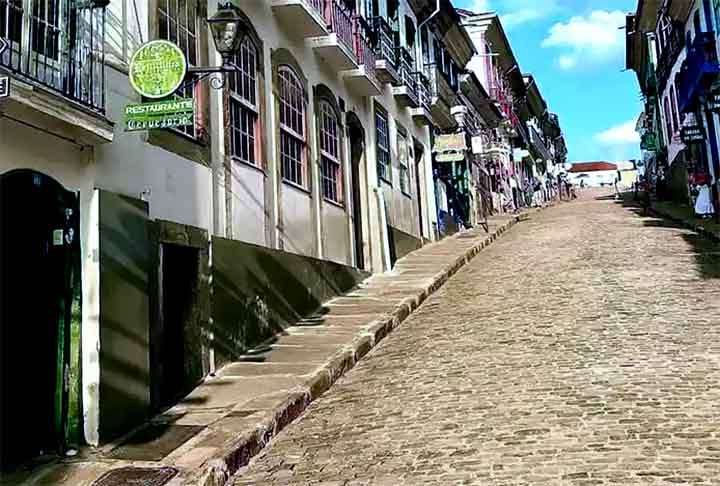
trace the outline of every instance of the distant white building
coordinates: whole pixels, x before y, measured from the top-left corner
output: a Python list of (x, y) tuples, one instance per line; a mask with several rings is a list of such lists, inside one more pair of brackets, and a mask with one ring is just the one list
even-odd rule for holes
[(594, 187), (600, 187), (614, 184), (618, 171), (620, 171), (621, 179), (620, 186), (624, 188), (628, 188), (633, 186), (637, 179), (637, 169), (634, 161), (621, 161), (617, 162), (595, 161), (589, 162), (580, 162), (572, 163), (568, 173), (569, 178), (572, 183), (578, 185), (583, 181), (585, 186)]
[(580, 185), (584, 180), (584, 185), (592, 187), (600, 187), (614, 184), (618, 169), (618, 164), (601, 161), (593, 161), (591, 162), (581, 162), (573, 163), (568, 172), (569, 179), (573, 184)]

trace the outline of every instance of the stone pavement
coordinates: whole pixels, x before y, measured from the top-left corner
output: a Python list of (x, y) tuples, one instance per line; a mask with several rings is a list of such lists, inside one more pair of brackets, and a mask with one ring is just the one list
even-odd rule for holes
[(580, 200), (535, 215), (480, 254), (316, 402), (234, 478), (234, 485), (439, 485), (472, 484), (485, 486), (554, 485), (720, 484), (720, 252), (717, 245), (674, 223), (641, 215), (592, 191), (584, 191)]
[(491, 217), (487, 233), (480, 227), (424, 247), (398, 262), (393, 272), (371, 277), (353, 292), (330, 301), (319, 314), (300, 322), (271, 344), (268, 351), (249, 353), (242, 361), (228, 365), (207, 380), (176, 406), (154, 418), (144, 431), (96, 450), (85, 450), (78, 455), (25, 474), (2, 478), (2, 484), (89, 485), (108, 472), (124, 467), (153, 468), (167, 466), (177, 468), (178, 474), (167, 484), (220, 485), (257, 453), (284, 427), (295, 419), (310, 403), (324, 392), (385, 336), (402, 322), (426, 297), (439, 289), (456, 271), (521, 218), (516, 216)]

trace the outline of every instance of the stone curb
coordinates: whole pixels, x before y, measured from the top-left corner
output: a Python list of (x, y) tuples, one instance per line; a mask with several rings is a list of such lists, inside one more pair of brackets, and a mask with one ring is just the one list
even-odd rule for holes
[(365, 327), (350, 345), (339, 351), (314, 373), (294, 392), (279, 404), (273, 414), (259, 423), (255, 430), (239, 437), (217, 457), (207, 462), (200, 472), (189, 478), (184, 484), (202, 486), (223, 486), (241, 468), (248, 464), (251, 458), (258, 454), (280, 431), (301, 415), (310, 404), (324, 393), (342, 376), (356, 365), (359, 360), (367, 354), (419, 307), (421, 303), (438, 290), (455, 274), (485, 248), (513, 226), (545, 208), (539, 208), (514, 216), (480, 241), (468, 249), (443, 270), (434, 276), (426, 288), (415, 291), (401, 302), (389, 315), (373, 321)]
[(720, 234), (711, 231), (703, 227), (702, 225), (694, 223), (682, 218), (670, 214), (657, 209), (657, 208), (650, 206), (649, 212), (658, 217), (670, 220), (696, 232), (701, 236), (715, 242), (720, 242)]

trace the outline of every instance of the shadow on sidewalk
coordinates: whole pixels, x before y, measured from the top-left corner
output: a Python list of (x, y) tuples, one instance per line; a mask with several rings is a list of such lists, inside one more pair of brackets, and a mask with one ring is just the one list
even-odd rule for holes
[[(680, 235), (691, 247), (689, 253), (693, 254), (701, 279), (713, 279), (720, 278), (720, 245), (716, 242), (709, 239), (688, 228), (685, 224), (663, 217), (647, 211), (641, 205), (640, 201), (634, 200), (632, 193), (625, 193), (616, 203), (622, 206), (630, 212), (642, 219), (644, 228), (663, 228), (679, 230), (686, 230)], [(598, 200), (611, 200), (615, 197), (599, 197)]]

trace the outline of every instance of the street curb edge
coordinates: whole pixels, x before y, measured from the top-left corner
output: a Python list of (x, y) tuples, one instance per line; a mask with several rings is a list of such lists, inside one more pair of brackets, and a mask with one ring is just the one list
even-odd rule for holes
[(193, 476), (186, 484), (200, 486), (223, 486), (240, 469), (248, 464), (253, 457), (260, 453), (277, 434), (302, 414), (310, 404), (327, 391), (341, 377), (353, 368), (356, 364), (414, 312), (428, 298), (435, 293), (478, 254), (519, 222), (527, 221), (529, 216), (546, 208), (539, 209), (514, 216), (480, 241), (469, 248), (444, 269), (433, 277), (431, 282), (426, 288), (418, 290), (401, 301), (395, 309), (384, 318), (374, 319), (354, 338), (350, 345), (343, 348), (334, 354), (325, 364), (309, 376), (300, 387), (278, 406), (274, 413), (264, 419), (255, 430), (240, 437), (218, 457), (207, 462), (200, 473)]

